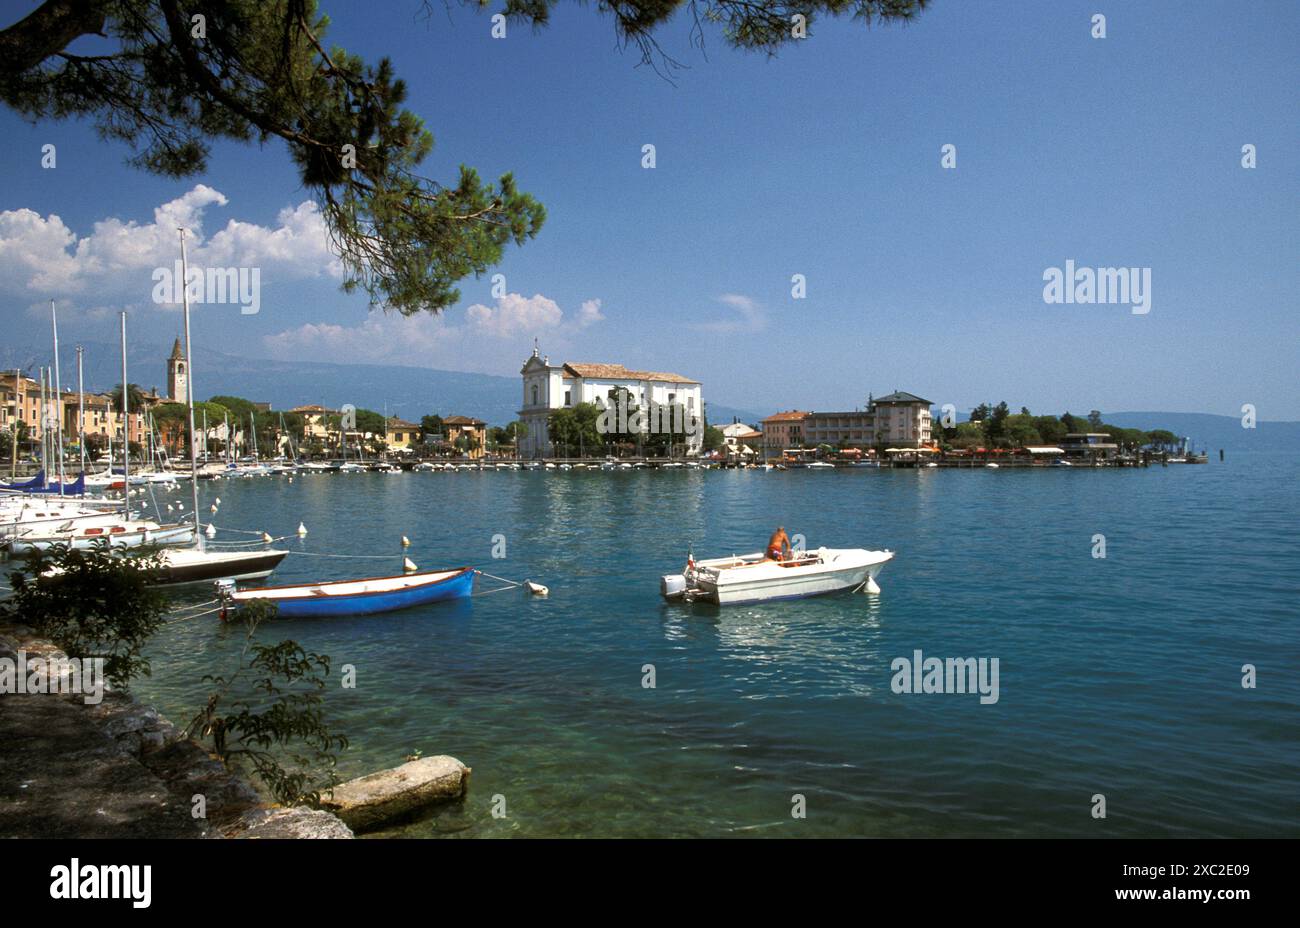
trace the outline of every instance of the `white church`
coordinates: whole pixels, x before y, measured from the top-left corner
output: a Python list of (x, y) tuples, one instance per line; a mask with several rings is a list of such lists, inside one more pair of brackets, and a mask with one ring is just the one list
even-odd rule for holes
[(531, 459), (550, 457), (555, 453), (548, 432), (548, 418), (553, 411), (583, 403), (608, 403), (611, 391), (621, 388), (627, 390), (636, 406), (646, 408), (652, 403), (662, 407), (680, 405), (687, 416), (700, 417), (700, 426), (687, 436), (689, 454), (699, 454), (703, 444), (703, 405), (700, 382), (672, 373), (630, 370), (620, 364), (568, 362), (553, 366), (547, 357), (540, 357), (537, 347), (522, 368), (523, 403), (518, 415), (528, 430), (518, 449), (520, 458)]

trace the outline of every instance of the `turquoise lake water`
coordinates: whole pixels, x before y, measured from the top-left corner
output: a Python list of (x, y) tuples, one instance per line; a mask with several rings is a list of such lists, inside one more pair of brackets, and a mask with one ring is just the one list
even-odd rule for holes
[[(1300, 836), (1300, 464), (1284, 455), (1237, 454), (1223, 464), (1142, 469), (533, 472), (345, 474), (202, 483), (205, 501), (221, 496), (217, 525), (289, 534), (303, 521), (310, 534), (282, 544), (296, 551), (390, 556), (381, 562), (291, 555), (270, 582), (369, 576), (398, 569), (402, 534), (421, 569), (471, 564), (500, 576), (546, 583), (545, 600), (512, 590), (385, 616), (275, 622), (260, 632), (266, 639), (288, 637), (357, 669), (357, 689), (328, 692), (330, 722), (352, 740), (339, 765), (345, 779), (401, 763), (407, 753), (452, 754), (474, 769), (466, 801), (391, 833), (407, 836)], [(889, 548), (898, 553), (879, 578), (882, 593), (725, 608), (665, 604), (658, 598), (658, 577), (681, 568), (690, 542), (698, 558), (758, 550), (778, 523), (815, 546)], [(207, 691), (201, 675), (231, 670), (243, 639), (212, 617), (170, 625), (151, 647), (155, 674), (136, 690), (177, 722), (189, 719)], [(895, 694), (890, 663), (919, 649), (927, 656), (999, 658), (999, 700), (988, 706), (971, 694)], [(1257, 666), (1257, 688), (1242, 688), (1243, 664)], [(1107, 818), (1093, 819), (1093, 795), (1105, 795)], [(492, 559), (495, 535), (504, 536), (507, 558)], [(805, 796), (806, 818), (791, 815), (794, 795)], [(1097, 533), (1105, 535), (1107, 557), (1092, 557)], [(645, 664), (654, 664), (656, 687), (642, 687)], [(493, 817), (493, 796), (504, 796), (506, 817)]]

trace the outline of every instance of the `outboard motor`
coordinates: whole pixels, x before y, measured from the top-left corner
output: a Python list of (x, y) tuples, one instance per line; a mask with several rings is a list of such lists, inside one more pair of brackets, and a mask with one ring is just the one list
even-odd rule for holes
[(666, 600), (673, 601), (684, 599), (687, 587), (686, 577), (682, 574), (662, 576), (660, 582), (661, 594)]
[(236, 589), (236, 583), (233, 579), (227, 578), (222, 578), (214, 581), (214, 586), (217, 597), (221, 601), (219, 616), (223, 622), (227, 620), (228, 612), (232, 602), (232, 595)]

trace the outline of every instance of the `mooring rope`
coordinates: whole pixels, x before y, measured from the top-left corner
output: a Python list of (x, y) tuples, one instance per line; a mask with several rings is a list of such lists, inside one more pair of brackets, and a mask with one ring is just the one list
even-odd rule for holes
[(292, 534), (268, 539), (262, 539), (247, 541), (217, 541), (209, 540), (207, 543), (214, 546), (224, 546), (229, 548), (244, 547), (254, 547), (260, 545), (269, 544), (294, 538)]
[(221, 601), (218, 597), (205, 602), (191, 604), (180, 606), (172, 610), (173, 615), (195, 609), (203, 609), (217, 604)]
[(479, 596), (486, 595), (497, 592), (502, 592), (520, 587), (523, 584), (512, 584), (508, 586), (504, 586), (492, 589), (476, 591), (471, 594), (473, 596)]
[(520, 582), (514, 581), (488, 573), (478, 568), (472, 568), (476, 574), (504, 583), (506, 586), (480, 592), (471, 595), (487, 595), (488, 593), (499, 592), (509, 589), (525, 588), (534, 594), (545, 596), (549, 595), (549, 590), (543, 585), (527, 580)]
[(476, 568), (475, 572), (482, 576), (509, 584), (513, 587), (519, 587), (524, 586), (524, 582), (517, 582), (493, 575)]
[(183, 621), (187, 621), (218, 613), (223, 610), (220, 606), (206, 611), (188, 615), (180, 616), (167, 620), (166, 624), (175, 624)]
[(326, 553), (322, 552), (296, 551), (290, 550), (289, 554), (330, 558), (355, 559), (374, 559), (389, 560), (396, 558), (404, 557), (404, 554), (377, 555), (357, 555)]
[[(167, 620), (165, 624), (170, 624), (194, 619), (219, 612), (221, 608), (221, 599), (214, 599), (206, 602), (187, 605), (172, 611), (172, 617)], [(189, 610), (201, 610), (193, 613)]]
[[(209, 523), (218, 531), (259, 536), (259, 537), (267, 533), (260, 531), (242, 530), (220, 526), (215, 526), (215, 523)], [(287, 536), (280, 536), (286, 538), (291, 536), (285, 535)]]

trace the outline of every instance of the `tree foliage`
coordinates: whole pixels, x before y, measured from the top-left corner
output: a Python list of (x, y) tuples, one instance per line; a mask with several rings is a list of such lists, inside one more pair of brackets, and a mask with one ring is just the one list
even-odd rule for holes
[[(403, 106), (408, 92), (386, 58), (371, 66), (325, 39), (329, 23), (312, 0), (50, 0), (0, 32), (0, 100), (30, 119), (90, 118), (104, 138), (127, 143), (131, 165), (168, 177), (186, 177), (205, 172), (213, 140), (265, 143), (276, 138), (287, 144), (303, 185), (315, 196), (345, 270), (344, 290), (365, 289), (372, 304), (404, 313), (443, 309), (460, 299), (455, 282), (496, 265), (509, 241), (520, 244), (537, 234), (545, 218), (544, 208), (506, 173), (496, 184), (484, 184), (472, 168), (462, 166), (455, 181), (444, 185), (415, 173), (433, 148), (433, 137), (418, 117)], [(69, 52), (74, 41), (100, 35), (93, 54)]]
[[(681, 10), (686, 10), (692, 21), (691, 42), (702, 50), (708, 28), (720, 31), (726, 45), (773, 54), (796, 40), (796, 15), (802, 16), (809, 36), (814, 23), (823, 17), (850, 17), (866, 24), (909, 21), (928, 5), (929, 0), (596, 0), (597, 9), (613, 18), (618, 43), (638, 49), (642, 63), (662, 72), (678, 69), (682, 64), (664, 51), (655, 38), (656, 31)], [(558, 0), (505, 0), (502, 8), (507, 18), (544, 27)], [(421, 8), (430, 15), (435, 9), (432, 2), (425, 0)], [(485, 6), (484, 0), (461, 0), (467, 5)]]
[(140, 548), (111, 552), (106, 539), (85, 550), (62, 545), (26, 555), (23, 570), (9, 573), (13, 597), (0, 605), (0, 616), (29, 626), (74, 658), (103, 658), (105, 676), (113, 686), (124, 687), (136, 676), (150, 674), (150, 661), (141, 654), (143, 646), (161, 626), (170, 600), (152, 584), (161, 561), (157, 551)]
[(601, 434), (597, 426), (601, 411), (594, 403), (579, 403), (574, 406), (558, 409), (548, 418), (548, 430), (557, 454), (566, 457), (595, 454), (603, 450), (607, 436)]
[(245, 644), (238, 667), (230, 676), (208, 675), (202, 679), (215, 688), (186, 730), (189, 735), (204, 738), (218, 759), (234, 770), (249, 766), (281, 805), (320, 805), (320, 793), (339, 782), (335, 771), (336, 751), (346, 750), (349, 739), (330, 730), (324, 717), (323, 696), (331, 664), (329, 657), (306, 650), (290, 639), (273, 644), (256, 643), (254, 635), (261, 622), (275, 615), (275, 606), (263, 600), (241, 606), (240, 615), (245, 624)]
[(1008, 404), (1002, 401), (996, 408), (984, 403), (972, 410), (971, 421), (958, 423), (953, 428), (939, 428), (942, 443), (950, 447), (971, 449), (980, 447), (999, 448), (1016, 448), (1038, 445), (1059, 445), (1068, 434), (1089, 431), (1108, 435), (1125, 450), (1133, 450), (1147, 446), (1166, 447), (1177, 443), (1179, 438), (1170, 431), (1158, 429), (1149, 431), (1108, 425), (1102, 420), (1100, 411), (1092, 410), (1088, 419), (1082, 419), (1066, 412), (1059, 418), (1051, 415), (1035, 416), (1024, 406), (1019, 414), (1010, 414)]
[[(126, 398), (129, 405), (129, 412), (134, 413), (141, 411), (145, 391), (137, 384), (132, 383), (128, 385)], [(118, 382), (110, 393), (112, 408), (118, 414), (122, 413), (123, 399), (122, 383)]]
[(445, 434), (443, 419), (438, 413), (421, 416), (420, 425), (421, 432), (427, 441)]
[[(474, 169), (462, 164), (454, 180), (444, 184), (416, 173), (435, 143), (421, 119), (404, 107), (408, 90), (386, 57), (371, 65), (326, 39), (329, 23), (314, 0), (48, 0), (0, 30), (0, 101), (31, 120), (91, 119), (102, 137), (127, 145), (132, 166), (177, 179), (205, 172), (213, 141), (264, 142), (277, 139), (286, 144), (304, 187), (314, 196), (344, 267), (344, 291), (365, 290), (372, 305), (408, 314), (445, 309), (459, 300), (458, 282), (498, 264), (508, 243), (521, 244), (539, 234), (546, 210), (506, 172), (495, 184), (482, 182)], [(869, 23), (910, 20), (928, 0), (598, 0), (596, 7), (613, 18), (619, 42), (639, 48), (644, 63), (678, 65), (660, 50), (653, 33), (684, 6), (694, 18), (692, 39), (702, 47), (705, 27), (717, 27), (730, 46), (773, 52), (796, 38), (795, 17), (847, 16)], [(508, 17), (544, 27), (557, 0), (505, 0), (504, 11)], [(436, 12), (427, 0), (414, 11)]]

